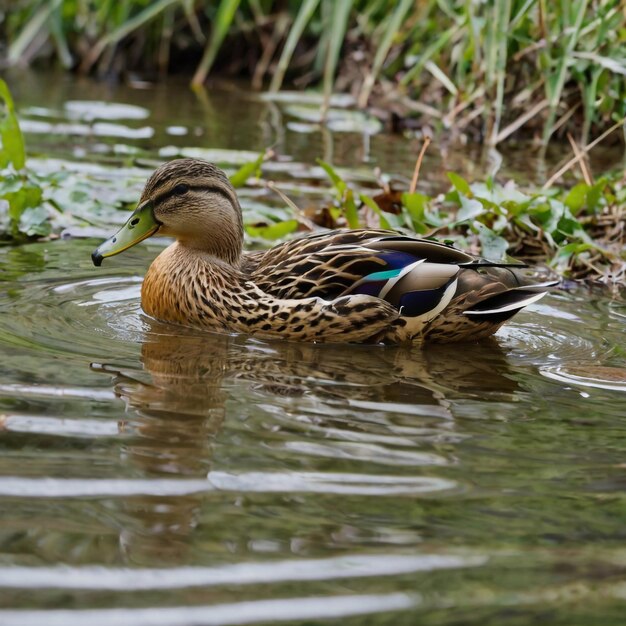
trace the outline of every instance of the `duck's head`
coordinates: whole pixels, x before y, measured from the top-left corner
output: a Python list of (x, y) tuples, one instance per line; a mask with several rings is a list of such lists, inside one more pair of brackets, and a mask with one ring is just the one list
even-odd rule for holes
[(205, 252), (231, 264), (236, 264), (240, 258), (243, 242), (243, 227), (241, 210), (235, 190), (223, 171), (211, 163), (196, 159), (177, 159), (160, 166), (147, 181), (137, 207), (119, 231), (99, 246), (92, 254), (94, 265), (99, 266), (104, 258), (118, 254), (155, 234), (173, 237), (183, 246)]

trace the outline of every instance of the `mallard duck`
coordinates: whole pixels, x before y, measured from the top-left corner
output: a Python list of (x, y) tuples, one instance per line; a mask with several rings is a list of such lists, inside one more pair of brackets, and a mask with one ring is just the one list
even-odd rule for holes
[(213, 164), (197, 159), (177, 159), (160, 166), (148, 179), (138, 205), (122, 228), (91, 254), (95, 265), (155, 234), (173, 237), (176, 241), (159, 254), (147, 271), (141, 290), (142, 309), (157, 320), (208, 329), (309, 342), (399, 343), (432, 340), (447, 342), (481, 339), (495, 332), (508, 318), (545, 295), (549, 283), (530, 283), (520, 270), (521, 264), (491, 262), (442, 243), (378, 229), (324, 231), (288, 241), (266, 251), (243, 252), (244, 229), (240, 202), (225, 173)]

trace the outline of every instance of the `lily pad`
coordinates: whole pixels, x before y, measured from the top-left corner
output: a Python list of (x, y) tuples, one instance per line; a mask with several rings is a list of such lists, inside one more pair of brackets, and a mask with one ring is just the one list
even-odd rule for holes
[(160, 149), (158, 153), (161, 158), (185, 157), (202, 159), (219, 164), (234, 164), (239, 165), (256, 160), (260, 154), (257, 152), (242, 150), (215, 149), (192, 147), (178, 147), (169, 145)]
[(105, 120), (119, 120), (123, 119), (134, 120), (147, 119), (150, 114), (149, 110), (139, 106), (112, 102), (80, 100), (71, 100), (66, 102), (64, 107), (67, 114), (68, 118), (89, 121), (98, 119)]
[(383, 127), (382, 123), (376, 118), (368, 115), (361, 111), (357, 111), (337, 109), (329, 109), (324, 117), (322, 110), (319, 106), (291, 105), (285, 108), (285, 113), (290, 116), (304, 122), (319, 124), (325, 124), (331, 130), (337, 132), (358, 133), (362, 133), (370, 135), (376, 134), (382, 131)]

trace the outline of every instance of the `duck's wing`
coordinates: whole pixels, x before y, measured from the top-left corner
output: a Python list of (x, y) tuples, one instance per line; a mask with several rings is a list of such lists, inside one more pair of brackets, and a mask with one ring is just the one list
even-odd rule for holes
[(301, 298), (315, 296), (330, 299), (352, 293), (365, 293), (382, 297), (373, 284), (365, 283), (381, 283), (381, 290), (388, 281), (397, 282), (398, 274), (406, 275), (407, 268), (416, 262), (428, 259), (441, 264), (473, 262), (474, 257), (446, 245), (431, 241), (414, 239), (383, 230), (339, 230), (328, 233), (322, 233), (286, 242), (268, 251), (261, 257), (248, 257), (244, 265), (250, 269), (251, 279), (265, 291), (282, 298)]
[(460, 313), (478, 321), (506, 319), (525, 306), (540, 298), (552, 283), (533, 284), (521, 271), (526, 265), (519, 263), (496, 263), (468, 254), (449, 245), (430, 240), (413, 238), (382, 230), (346, 230), (319, 234), (287, 242), (255, 258), (251, 278), (265, 292), (283, 298), (302, 298), (316, 296), (328, 300), (353, 294), (374, 296), (385, 300), (398, 309), (403, 316), (429, 321), (451, 305)]

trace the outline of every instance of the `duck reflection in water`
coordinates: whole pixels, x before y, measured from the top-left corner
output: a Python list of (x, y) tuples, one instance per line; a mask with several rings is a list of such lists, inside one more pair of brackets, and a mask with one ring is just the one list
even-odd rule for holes
[[(258, 469), (252, 456), (262, 457), (273, 446), (289, 443), (311, 433), (320, 441), (365, 442), (370, 434), (406, 438), (409, 426), (411, 445), (432, 444), (433, 438), (456, 440), (461, 436), (450, 409), (455, 400), (492, 394), (514, 396), (519, 386), (509, 374), (506, 356), (495, 341), (473, 345), (432, 345), (426, 350), (408, 347), (323, 345), (260, 341), (245, 337), (200, 332), (150, 321), (141, 353), (144, 372), (121, 371), (106, 365), (96, 368), (114, 375), (115, 392), (125, 401), (127, 417), (119, 425), (130, 438), (124, 449), (124, 461), (145, 478), (206, 478), (214, 468), (226, 472), (233, 456), (237, 456), (238, 469)], [(193, 534), (208, 500), (229, 498), (232, 507), (241, 505), (240, 493), (210, 492), (201, 494), (133, 496), (124, 500), (125, 520), (120, 539), (126, 561), (146, 565), (188, 563)], [(320, 471), (322, 461), (313, 456), (303, 456), (294, 450), (288, 464), (309, 471)], [(242, 434), (253, 434), (255, 452), (237, 450)], [(364, 460), (374, 463), (382, 461), (379, 457)], [(227, 445), (216, 445), (222, 436)], [(385, 448), (377, 447), (378, 453), (384, 456)]]

